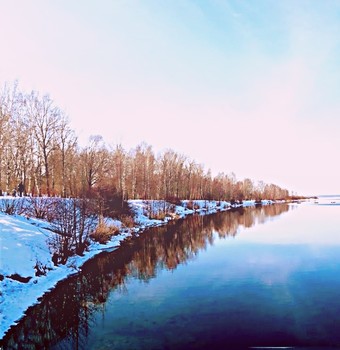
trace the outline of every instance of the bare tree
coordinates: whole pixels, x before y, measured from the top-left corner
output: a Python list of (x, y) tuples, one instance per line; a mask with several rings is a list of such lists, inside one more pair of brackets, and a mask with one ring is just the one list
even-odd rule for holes
[(254, 186), (252, 180), (248, 178), (247, 178), (243, 180), (243, 186), (244, 198), (247, 199), (251, 199), (253, 198)]
[(69, 199), (59, 199), (55, 206), (55, 214), (52, 222), (53, 228), (56, 232), (56, 236), (53, 243), (56, 254), (63, 264), (66, 262), (68, 257), (75, 253), (81, 256), (89, 244), (90, 236), (98, 224), (98, 217), (95, 213), (95, 202), (90, 199), (85, 198)]
[(90, 191), (93, 187), (100, 179), (104, 174), (106, 168), (107, 162), (107, 151), (104, 144), (103, 138), (100, 135), (90, 136), (90, 141), (89, 145), (81, 153), (81, 161), (82, 165), (83, 177), (86, 187), (85, 191)]
[(112, 164), (115, 170), (115, 182), (117, 185), (117, 189), (123, 199), (127, 198), (126, 183), (126, 170), (127, 166), (126, 161), (127, 157), (123, 147), (119, 144), (120, 145), (117, 145), (113, 152), (112, 157)]
[(45, 172), (46, 186), (47, 195), (51, 196), (50, 173), (50, 157), (52, 152), (56, 146), (56, 139), (58, 131), (60, 127), (60, 109), (56, 106), (47, 94), (40, 99), (38, 93), (32, 92), (27, 98), (26, 102), (28, 114), (30, 118), (37, 147), (38, 157), (42, 159)]
[(143, 142), (129, 152), (127, 159), (127, 169), (126, 180), (127, 192), (131, 198), (144, 198), (142, 199), (150, 198), (150, 194), (153, 183), (153, 179), (155, 172), (155, 157), (152, 150), (152, 147)]
[[(76, 152), (77, 143), (77, 139), (73, 130), (69, 126), (67, 117), (62, 113), (61, 115), (60, 126), (59, 130), (57, 137), (57, 146), (60, 153), (61, 173), (61, 195), (65, 198), (67, 195), (67, 182), (70, 182), (74, 163), (72, 161)], [(71, 191), (68, 192), (71, 193)]]

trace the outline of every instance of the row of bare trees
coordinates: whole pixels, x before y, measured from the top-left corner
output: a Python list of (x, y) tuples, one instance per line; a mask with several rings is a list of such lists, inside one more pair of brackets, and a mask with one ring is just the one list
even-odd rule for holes
[(19, 182), (23, 182), (27, 192), (33, 195), (39, 195), (66, 194), (66, 188), (71, 186), (68, 182), (77, 180), (72, 178), (73, 170), (73, 163), (77, 148), (76, 136), (69, 126), (66, 115), (56, 106), (49, 96), (41, 96), (35, 92), (25, 94), (19, 91), (16, 84), (11, 87), (5, 86), (0, 96), (0, 189), (8, 193), (15, 189)]
[(107, 146), (100, 135), (91, 137), (86, 147), (79, 147), (75, 132), (71, 129), (66, 115), (53, 101), (49, 96), (42, 96), (36, 92), (27, 94), (20, 91), (17, 84), (10, 86), (5, 85), (0, 94), (0, 192), (12, 193), (21, 181), (25, 187), (25, 193), (35, 196), (45, 195), (49, 196), (76, 197), (97, 193), (107, 197), (117, 196), (123, 199), (214, 199), (218, 200), (271, 199), (288, 198), (288, 191), (272, 184), (254, 183), (251, 179), (237, 180), (234, 174), (221, 173), (214, 176), (201, 165), (189, 158), (170, 149), (159, 154), (155, 153), (150, 145), (143, 143), (128, 151), (119, 144), (114, 146)]

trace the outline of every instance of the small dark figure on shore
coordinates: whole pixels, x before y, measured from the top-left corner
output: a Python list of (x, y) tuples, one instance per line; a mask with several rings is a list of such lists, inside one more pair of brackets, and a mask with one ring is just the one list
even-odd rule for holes
[(24, 191), (24, 186), (22, 182), (20, 182), (18, 186), (18, 190), (19, 192), (21, 198)]
[(14, 189), (13, 188), (12, 195), (13, 197), (17, 197), (16, 196), (17, 191)]

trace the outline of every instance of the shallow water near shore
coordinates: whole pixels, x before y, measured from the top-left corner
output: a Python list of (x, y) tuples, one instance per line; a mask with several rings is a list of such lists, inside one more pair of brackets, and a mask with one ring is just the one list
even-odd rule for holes
[(46, 295), (40, 304), (29, 309), (25, 318), (8, 332), (2, 342), (3, 348), (100, 349), (198, 349), (211, 348), (218, 349), (280, 346), (305, 347), (323, 347), (340, 346), (340, 313), (340, 297), (340, 206), (311, 202), (299, 204), (280, 204), (235, 210), (204, 216), (193, 216), (165, 226), (148, 230), (138, 237), (132, 238), (114, 252), (104, 253), (85, 264), (82, 273), (58, 284), (54, 291)]

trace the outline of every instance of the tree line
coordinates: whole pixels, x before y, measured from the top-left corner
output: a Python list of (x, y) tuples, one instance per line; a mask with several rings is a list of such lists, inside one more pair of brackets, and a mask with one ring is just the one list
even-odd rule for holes
[(222, 172), (215, 176), (201, 164), (171, 149), (156, 154), (150, 145), (142, 143), (127, 151), (121, 144), (113, 145), (106, 144), (101, 136), (91, 136), (85, 147), (80, 147), (75, 131), (71, 128), (67, 115), (54, 102), (49, 95), (42, 95), (35, 91), (26, 94), (18, 88), (18, 83), (5, 85), (0, 93), (0, 193), (10, 193), (17, 189), (19, 183), (23, 183), (25, 195), (38, 196), (82, 197), (99, 196), (106, 198), (119, 198), (122, 202), (127, 199), (163, 199), (175, 201), (181, 199), (202, 199), (236, 201), (251, 199), (285, 199), (289, 197), (289, 191), (274, 184), (267, 184), (261, 181), (255, 182), (250, 179), (238, 180), (234, 174)]

